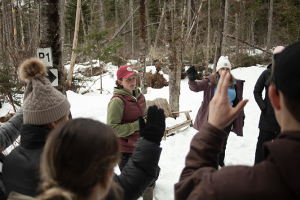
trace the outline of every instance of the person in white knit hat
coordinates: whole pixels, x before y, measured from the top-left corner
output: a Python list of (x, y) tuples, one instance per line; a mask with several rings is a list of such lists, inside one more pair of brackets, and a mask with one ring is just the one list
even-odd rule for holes
[(70, 104), (66, 96), (61, 93), (52, 86), (50, 82), (46, 77), (46, 68), (43, 62), (36, 58), (32, 58), (23, 62), (20, 67), (19, 75), (21, 79), (26, 81), (27, 83), (26, 89), (24, 93), (23, 108), (23, 124), (21, 127), (20, 135), (21, 135), (20, 145), (13, 150), (4, 160), (2, 174), (7, 196), (13, 191), (30, 196), (34, 196), (37, 194), (38, 184), (40, 182), (39, 175), (39, 171), (40, 157), (48, 135), (52, 129), (62, 122), (67, 121), (70, 109)]
[[(241, 80), (235, 79), (231, 73), (231, 64), (229, 61), (227, 56), (221, 56), (217, 62), (216, 73), (205, 77), (202, 81), (195, 81), (198, 76), (194, 66), (190, 67), (187, 71), (188, 76), (189, 80), (189, 87), (192, 91), (197, 92), (204, 91), (202, 104), (198, 112), (193, 126), (196, 130), (200, 130), (201, 126), (208, 120), (209, 110), (209, 104), (214, 95), (217, 87), (221, 72), (224, 71), (227, 73), (230, 73), (231, 77), (230, 82), (228, 88), (228, 94), (231, 106), (236, 106), (243, 98), (243, 81)], [(244, 112), (242, 111), (238, 116), (231, 124), (224, 128), (224, 130), (228, 135), (232, 131), (236, 133), (239, 136), (243, 136)], [(219, 164), (222, 168), (224, 165), (225, 151), (227, 142), (227, 138), (223, 144), (223, 150), (221, 154), (219, 154)]]

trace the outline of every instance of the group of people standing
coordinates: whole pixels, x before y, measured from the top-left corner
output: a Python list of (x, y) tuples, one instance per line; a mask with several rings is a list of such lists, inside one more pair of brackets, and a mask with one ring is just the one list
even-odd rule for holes
[[(23, 106), (9, 122), (0, 128), (0, 142), (2, 151), (21, 134), (21, 143), (6, 157), (0, 157), (2, 167), (0, 175), (0, 198), (12, 200), (90, 200), (111, 199), (135, 200), (142, 196), (146, 199), (153, 199), (153, 190), (160, 171), (158, 164), (161, 152), (160, 143), (165, 130), (165, 118), (164, 111), (156, 106), (147, 107), (145, 97), (136, 86), (136, 76), (138, 76), (130, 66), (121, 66), (117, 72), (116, 88), (108, 105), (107, 124), (89, 119), (80, 119), (68, 120), (70, 105), (66, 97), (54, 88), (46, 77), (46, 67), (39, 59), (29, 59), (20, 66), (20, 78), (28, 83), (24, 95)], [(203, 101), (195, 120), (194, 127), (198, 132), (191, 141), (191, 147), (186, 159), (185, 167), (175, 188), (175, 200), (199, 199), (300, 199), (298, 180), (300, 176), (299, 170), (300, 164), (300, 85), (298, 79), (300, 72), (300, 42), (285, 48), (281, 47), (275, 48), (272, 65), (259, 77), (254, 90), (255, 98), (262, 112), (259, 126), (260, 130), (254, 167), (236, 166), (224, 167), (225, 152), (228, 135), (231, 131), (242, 137), (245, 116), (243, 110), (248, 100), (243, 100), (243, 81), (235, 78), (231, 73), (231, 64), (226, 56), (219, 57), (216, 73), (206, 77), (200, 81), (196, 81), (197, 72), (193, 66), (187, 70), (190, 89), (195, 92), (204, 91)], [(119, 166), (121, 174), (117, 175), (113, 171), (115, 165)], [(266, 88), (266, 98), (262, 99), (262, 88)], [(274, 139), (273, 143), (267, 143), (262, 147), (263, 142)], [(288, 155), (293, 155), (293, 159), (289, 159)], [(289, 79), (290, 83), (285, 83)]]

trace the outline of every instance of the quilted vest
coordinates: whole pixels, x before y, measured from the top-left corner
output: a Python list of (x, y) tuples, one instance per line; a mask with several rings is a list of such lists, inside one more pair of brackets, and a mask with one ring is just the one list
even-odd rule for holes
[[(121, 123), (122, 124), (130, 123), (134, 122), (138, 120), (138, 116), (140, 115), (144, 117), (145, 115), (145, 99), (143, 95), (141, 93), (139, 96), (136, 100), (129, 97), (118, 94), (115, 94), (111, 99), (115, 98), (116, 97), (120, 98), (123, 102), (124, 106), (123, 117)], [(120, 146), (121, 152), (128, 153), (133, 153), (133, 151), (136, 145), (137, 141), (139, 137), (139, 130), (136, 131), (130, 135), (125, 137), (118, 137)]]

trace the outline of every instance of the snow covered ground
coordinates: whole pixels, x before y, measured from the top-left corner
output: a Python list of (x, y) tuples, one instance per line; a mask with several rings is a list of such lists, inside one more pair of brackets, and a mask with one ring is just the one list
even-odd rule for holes
[[(230, 133), (227, 145), (225, 161), (225, 165), (253, 165), (257, 139), (258, 135), (258, 124), (260, 111), (254, 99), (253, 92), (254, 86), (259, 76), (266, 68), (266, 66), (251, 66), (253, 67), (240, 68), (232, 70), (232, 74), (239, 79), (245, 80), (243, 97), (250, 100), (245, 108), (245, 116), (244, 137), (237, 137), (234, 133)], [(185, 127), (180, 130), (173, 136), (169, 137), (161, 142), (162, 152), (159, 164), (161, 172), (154, 191), (154, 199), (165, 200), (174, 200), (174, 184), (178, 181), (181, 171), (184, 167), (185, 157), (189, 150), (190, 141), (196, 133), (196, 130), (190, 127)], [(103, 77), (103, 84), (104, 92), (100, 95), (100, 81), (98, 80), (91, 88), (91, 92), (83, 95), (68, 91), (67, 96), (71, 104), (71, 112), (74, 119), (79, 117), (90, 118), (106, 123), (107, 111), (107, 105), (112, 95), (115, 84), (117, 67), (109, 63), (106, 67), (112, 73)], [(188, 86), (188, 79), (181, 80), (180, 110), (193, 110), (190, 114), (192, 119), (194, 120), (203, 98), (203, 92), (196, 93), (191, 91)], [(165, 87), (161, 89), (148, 88), (148, 92), (145, 96), (147, 100), (152, 100), (156, 98), (169, 98), (169, 88)], [(172, 118), (167, 118), (166, 123), (167, 127), (177, 124), (185, 120), (185, 115), (181, 114), (176, 120)], [(0, 116), (4, 116), (9, 110), (12, 111), (11, 106), (5, 103), (0, 111)], [(147, 67), (147, 71), (155, 71), (155, 66)], [(76, 65), (74, 70), (85, 66)], [(87, 87), (91, 87), (91, 83), (87, 83)], [(120, 173), (116, 166), (115, 172)], [(93, 77), (95, 81), (100, 77)], [(163, 76), (168, 80), (168, 75)], [(86, 88), (79, 91), (82, 92), (86, 90)]]

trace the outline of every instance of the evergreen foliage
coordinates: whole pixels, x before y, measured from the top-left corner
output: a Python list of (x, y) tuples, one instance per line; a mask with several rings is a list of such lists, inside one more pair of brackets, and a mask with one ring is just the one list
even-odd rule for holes
[(19, 93), (20, 83), (18, 79), (16, 78), (15, 73), (15, 68), (10, 65), (9, 64), (5, 58), (5, 54), (3, 52), (2, 57), (2, 63), (0, 63), (0, 94), (4, 99), (4, 101), (8, 101), (12, 106), (16, 113), (16, 106), (21, 106), (21, 98)]

